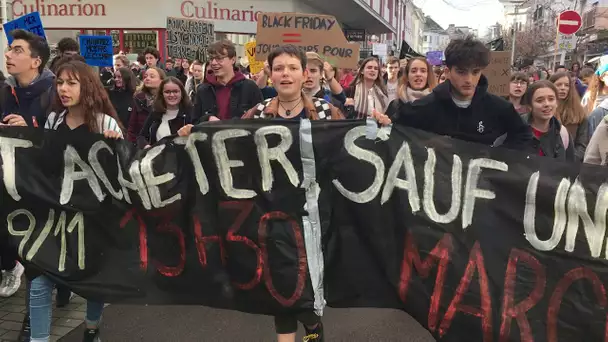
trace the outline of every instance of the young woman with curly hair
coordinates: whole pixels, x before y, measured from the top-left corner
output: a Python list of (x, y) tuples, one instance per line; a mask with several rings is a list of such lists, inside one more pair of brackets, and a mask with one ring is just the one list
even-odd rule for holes
[[(102, 134), (107, 138), (122, 139), (123, 130), (113, 107), (97, 73), (85, 63), (78, 61), (73, 61), (60, 65), (57, 71), (56, 87), (57, 91), (53, 99), (54, 107), (62, 109), (50, 113), (44, 128), (65, 132), (79, 130)], [(31, 342), (48, 342), (50, 338), (53, 283), (46, 275), (33, 275), (30, 290), (30, 305)], [(94, 342), (99, 341), (99, 330), (98, 326), (104, 306), (102, 302), (87, 301), (86, 324), (83, 342)], [(27, 272), (35, 272), (35, 268), (31, 267)]]

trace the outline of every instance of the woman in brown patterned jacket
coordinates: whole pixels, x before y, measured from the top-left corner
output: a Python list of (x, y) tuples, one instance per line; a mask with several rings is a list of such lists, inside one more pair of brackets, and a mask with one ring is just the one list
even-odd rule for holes
[(306, 69), (307, 61), (305, 53), (293, 46), (287, 45), (275, 49), (268, 57), (269, 65), (271, 72), (270, 76), (278, 96), (266, 100), (251, 109), (242, 116), (243, 119), (261, 118), (285, 120), (299, 120), (303, 118), (313, 120), (329, 120), (344, 119), (344, 115), (334, 106), (323, 99), (306, 97), (302, 92), (302, 85), (307, 79), (309, 73)]
[[(264, 101), (248, 111), (241, 117), (245, 119), (257, 119), (290, 120), (298, 121), (302, 119), (319, 120), (335, 120), (344, 119), (344, 115), (335, 107), (323, 99), (306, 96), (302, 91), (303, 83), (308, 79), (308, 73), (306, 69), (307, 61), (306, 54), (293, 45), (277, 47), (268, 57), (268, 62), (270, 69), (270, 77), (278, 95)], [(298, 320), (303, 324), (306, 332), (304, 341), (313, 342), (324, 342), (322, 319), (311, 309), (294, 314), (275, 315), (275, 328), (279, 342), (295, 342)]]
[[(243, 115), (241, 119), (257, 119), (290, 120), (298, 121), (302, 119), (317, 120), (337, 120), (344, 119), (344, 115), (335, 107), (323, 99), (306, 96), (302, 91), (302, 87), (308, 76), (306, 54), (293, 45), (285, 45), (277, 48), (271, 52), (268, 58), (268, 62), (270, 69), (270, 76), (277, 93), (276, 97), (265, 100), (249, 110)], [(292, 314), (283, 314), (275, 316), (275, 328), (279, 342), (295, 342), (296, 333), (298, 328), (298, 321), (302, 322), (306, 331), (305, 342), (323, 342), (323, 327), (320, 316), (311, 309)], [(177, 132), (180, 137), (190, 135), (193, 125), (186, 125)], [(318, 304), (317, 297), (314, 304)]]

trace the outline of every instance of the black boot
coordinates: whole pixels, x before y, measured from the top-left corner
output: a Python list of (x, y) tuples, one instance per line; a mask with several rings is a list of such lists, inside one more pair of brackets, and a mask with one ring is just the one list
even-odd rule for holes
[(303, 338), (303, 342), (322, 342), (324, 341), (323, 332), (323, 326), (321, 322), (319, 322), (314, 329), (309, 329), (308, 327), (304, 326), (306, 333), (305, 337)]
[(95, 329), (85, 329), (83, 340), (83, 342), (101, 342), (99, 328)]
[(67, 306), (70, 302), (70, 301), (72, 294), (71, 290), (62, 286), (57, 286), (56, 301), (56, 307), (58, 308), (62, 308)]
[(21, 342), (30, 342), (31, 329), (30, 324), (29, 313), (27, 313), (23, 321), (21, 329), (18, 337), (18, 341)]

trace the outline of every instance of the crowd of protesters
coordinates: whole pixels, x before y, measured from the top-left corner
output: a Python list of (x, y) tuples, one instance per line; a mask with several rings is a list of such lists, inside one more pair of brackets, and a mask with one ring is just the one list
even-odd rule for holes
[[(235, 45), (226, 39), (209, 45), (204, 61), (170, 58), (161, 63), (159, 50), (147, 48), (134, 64), (122, 52), (115, 57), (113, 68), (92, 69), (80, 55), (77, 42), (67, 37), (58, 44), (58, 55), (49, 64), (50, 50), (45, 40), (29, 32), (16, 30), (11, 33), (13, 40), (6, 54), (7, 77), (0, 89), (0, 107), (3, 125), (38, 127), (60, 131), (81, 130), (102, 134), (111, 139), (126, 139), (139, 148), (145, 149), (167, 137), (189, 135), (193, 127), (209, 121), (240, 119), (301, 120), (376, 119), (380, 125), (398, 124), (489, 146), (509, 148), (567, 161), (607, 165), (608, 148), (608, 66), (591, 68), (574, 63), (569, 70), (560, 65), (553, 70), (532, 67), (511, 73), (508, 96), (502, 97), (488, 92), (488, 79), (482, 74), (490, 60), (490, 52), (481, 42), (470, 37), (451, 41), (445, 52), (445, 65), (437, 68), (421, 57), (401, 61), (391, 56), (383, 63), (375, 56), (361, 60), (356, 70), (335, 68), (314, 52), (303, 52), (293, 45), (278, 47), (270, 54), (263, 70), (256, 74), (239, 65)], [(1, 274), (0, 297), (11, 297), (20, 286), (22, 274), (26, 272), (28, 313), (22, 327), (21, 341), (47, 342), (50, 336), (53, 282), (29, 264), (21, 264), (15, 250), (7, 245), (6, 239), (0, 239)], [(313, 311), (274, 317), (278, 341), (294, 341), (299, 322), (303, 323), (306, 332), (305, 341), (323, 341), (323, 323)], [(88, 301), (84, 341), (100, 341), (99, 325), (104, 304)], [(56, 306), (65, 306), (70, 300), (70, 289), (58, 288)]]

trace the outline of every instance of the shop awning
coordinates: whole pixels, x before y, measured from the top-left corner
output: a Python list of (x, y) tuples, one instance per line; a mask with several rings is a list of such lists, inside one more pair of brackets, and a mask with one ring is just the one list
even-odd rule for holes
[(320, 13), (335, 16), (339, 23), (347, 26), (353, 29), (364, 29), (369, 34), (394, 33), (389, 22), (376, 13), (371, 13), (374, 11), (366, 4), (359, 4), (359, 1), (347, 0), (308, 0), (307, 4), (315, 9)]

